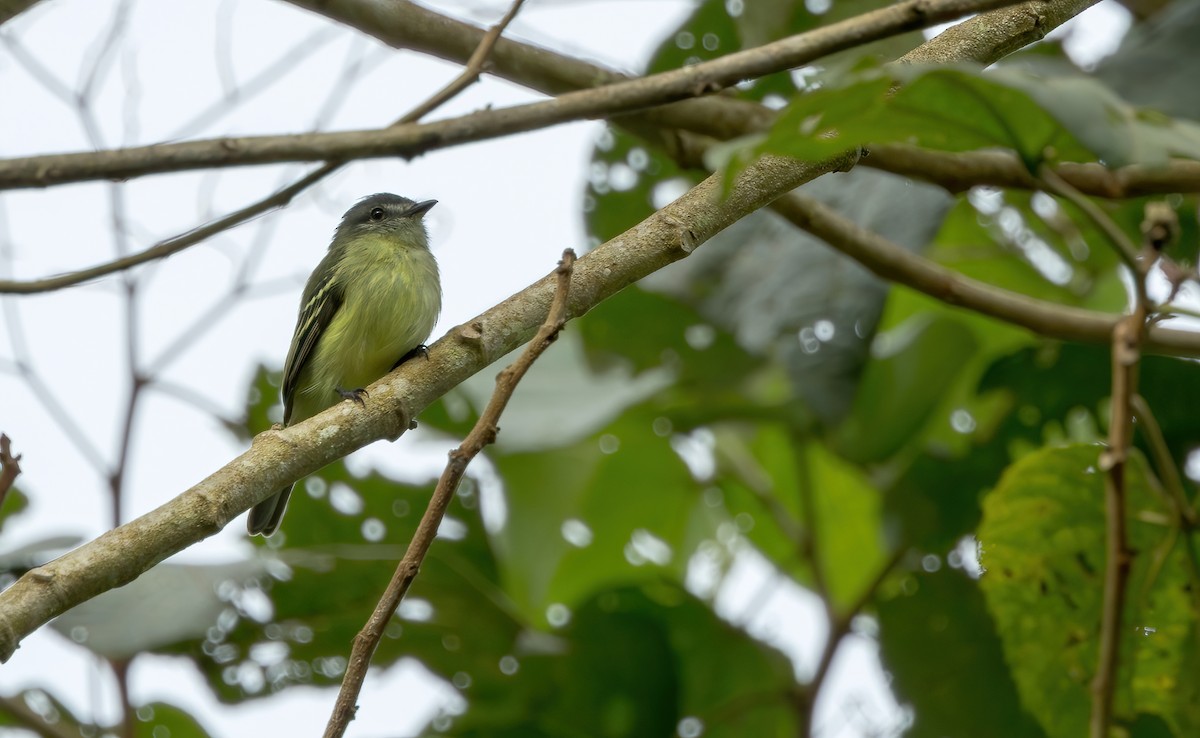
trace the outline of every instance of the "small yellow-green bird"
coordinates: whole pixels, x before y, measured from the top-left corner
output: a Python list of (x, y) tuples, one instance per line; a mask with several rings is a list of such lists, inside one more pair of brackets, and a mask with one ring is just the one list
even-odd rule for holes
[[(387, 192), (365, 197), (344, 214), (327, 253), (311, 275), (304, 290), (297, 323), (284, 368), (282, 388), (284, 426), (310, 418), (345, 398), (362, 402), (366, 386), (412, 356), (422, 352), (441, 309), (441, 288), (437, 264), (431, 253), (423, 217), (437, 200), (417, 202)], [(278, 528), (292, 489), (290, 485), (252, 508), (247, 520), (248, 533), (269, 536)]]

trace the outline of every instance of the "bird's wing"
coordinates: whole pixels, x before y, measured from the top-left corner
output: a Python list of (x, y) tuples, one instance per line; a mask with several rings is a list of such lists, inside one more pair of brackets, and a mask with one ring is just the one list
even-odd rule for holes
[(282, 388), (284, 403), (284, 424), (289, 421), (301, 371), (312, 356), (318, 342), (332, 321), (343, 301), (342, 291), (333, 281), (333, 269), (325, 269), (324, 262), (314, 273), (314, 278), (318, 273), (324, 276), (319, 281), (310, 280), (304, 292), (304, 303), (298, 318), (296, 329), (285, 365)]

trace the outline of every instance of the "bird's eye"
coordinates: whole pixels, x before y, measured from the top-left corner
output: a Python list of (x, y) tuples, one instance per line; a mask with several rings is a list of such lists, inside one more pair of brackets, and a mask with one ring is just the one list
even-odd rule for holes
[(383, 219), (385, 214), (384, 209), (377, 207), (371, 210), (369, 216), (371, 220), (375, 221), (379, 221)]

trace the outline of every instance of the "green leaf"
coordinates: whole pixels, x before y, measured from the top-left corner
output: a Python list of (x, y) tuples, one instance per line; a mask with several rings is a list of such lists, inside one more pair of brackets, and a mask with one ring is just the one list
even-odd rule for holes
[(681, 725), (699, 726), (704, 735), (725, 738), (751, 735), (766, 738), (794, 736), (799, 725), (791, 697), (794, 685), (791, 663), (782, 655), (722, 621), (705, 605), (674, 583), (651, 581), (636, 587), (622, 587), (597, 593), (574, 609), (570, 623), (555, 632), (556, 648), (513, 658), (505, 699), (481, 704), (473, 700), (465, 714), (439, 735), (544, 738), (568, 736), (673, 736)]
[[(819, 441), (803, 439), (782, 426), (765, 424), (746, 430), (722, 427), (716, 437), (717, 475), (714, 481), (724, 493), (725, 504), (737, 525), (764, 555), (803, 585), (811, 586), (813, 580), (809, 558), (804, 552), (809, 543), (809, 531), (815, 528), (819, 555), (824, 567), (824, 576), (835, 606), (846, 606), (857, 599), (885, 562), (879, 494), (861, 471), (828, 451)], [(810, 493), (817, 520), (806, 519), (803, 497)]]
[(954, 735), (978, 738), (1036, 738), (1045, 734), (1027, 713), (1023, 711), (993, 623), (978, 586), (959, 571), (943, 569), (935, 573), (915, 572), (907, 574), (891, 595), (878, 598), (881, 655), (899, 700), (912, 704), (915, 715), (909, 738), (937, 738)]
[(146, 651), (175, 652), (180, 645), (202, 640), (215, 628), (223, 613), (233, 614), (235, 610), (231, 593), (266, 573), (268, 563), (256, 558), (222, 564), (183, 564), (168, 562), (159, 564), (124, 586), (109, 590), (71, 609), (51, 622), (50, 626), (67, 638), (108, 659), (125, 660)]
[(851, 414), (835, 434), (835, 446), (843, 456), (860, 463), (884, 460), (905, 446), (929, 420), (934, 410), (942, 404), (945, 392), (977, 349), (972, 332), (958, 321), (945, 316), (921, 316), (876, 338), (873, 358), (868, 362), (861, 381)]
[[(667, 346), (660, 354), (661, 365), (631, 367), (629, 361), (616, 361), (613, 354), (605, 354), (593, 371), (580, 335), (588, 332), (582, 321), (572, 323), (560, 334), (553, 347), (535, 362), (505, 408), (495, 448), (505, 452), (545, 450), (576, 443), (612, 422), (627, 408), (659, 394), (669, 386), (683, 368)], [(421, 427), (442, 430), (455, 438), (465, 437), (494, 392), (496, 376), (525, 350), (524, 346), (459, 385), (453, 393), (420, 415)], [(645, 333), (659, 337), (670, 331), (655, 330), (665, 322), (647, 328)], [(631, 336), (629, 343), (632, 352), (643, 340)], [(697, 355), (720, 364), (710, 353), (695, 351)], [(678, 343), (684, 343), (681, 330)]]
[[(980, 391), (1007, 395), (1015, 411), (1005, 430), (1005, 442), (1011, 445), (1018, 439), (1027, 446), (1039, 446), (1049, 437), (1062, 438), (1071, 434), (1070, 428), (1089, 425), (1103, 432), (1107, 423), (1102, 405), (1110, 394), (1110, 350), (1106, 347), (1051, 343), (1015, 352), (995, 362), (981, 380)], [(1151, 407), (1161, 428), (1172, 456), (1181, 461), (1200, 443), (1200, 413), (1193, 412), (1200, 404), (1200, 385), (1197, 381), (1197, 364), (1192, 361), (1168, 357), (1145, 356), (1140, 363), (1139, 392)], [(1139, 445), (1145, 448), (1143, 435), (1134, 436)]]
[(1173, 156), (1200, 157), (1200, 126), (1132, 108), (1100, 83), (1083, 76), (1042, 77), (1015, 68), (983, 72), (964, 68), (898, 66), (864, 74), (845, 84), (833, 85), (800, 95), (788, 105), (765, 140), (751, 152), (751, 158), (770, 153), (817, 161), (854, 147), (899, 141), (942, 151), (958, 152), (998, 147), (1013, 150), (1032, 171), (1043, 161), (1088, 161), (1097, 159), (1115, 168), (1133, 163), (1156, 165)]
[(929, 258), (965, 276), (1012, 291), (1057, 303), (1115, 311), (1121, 310), (1126, 304), (1126, 295), (1116, 268), (1118, 260), (1114, 251), (1088, 218), (1082, 216), (1068, 203), (1059, 202), (1048, 220), (1033, 207), (1034, 194), (1026, 191), (1009, 190), (978, 193), (962, 199), (947, 218), (935, 243), (925, 254)]
[[(1023, 701), (1052, 738), (1081, 735), (1086, 732), (1091, 698), (1089, 686), (1096, 668), (1105, 561), (1104, 473), (1100, 467), (1101, 446), (1078, 445), (1033, 452), (1014, 464), (984, 502), (984, 519), (978, 532), (985, 572), (981, 582)], [(1135, 451), (1126, 469), (1129, 546), (1134, 553), (1120, 638), (1120, 656), (1114, 712), (1118, 718), (1131, 721), (1140, 713), (1159, 716), (1181, 735), (1195, 734), (1200, 727), (1192, 718), (1194, 710), (1180, 697), (1194, 695), (1196, 674), (1185, 672), (1185, 647), (1194, 637), (1197, 617), (1189, 591), (1196, 584), (1189, 579), (1182, 536), (1170, 528), (1170, 517)]]
[(504, 486), (507, 508), (506, 523), (495, 539), (506, 589), (530, 622), (546, 622), (547, 609), (554, 604), (574, 605), (602, 588), (664, 576), (682, 581), (693, 549), (715, 524), (701, 502), (699, 485), (671, 446), (670, 438), (654, 409), (642, 406), (626, 412), (621, 418), (589, 437), (564, 448), (525, 453), (491, 455)]
[(934, 149), (956, 152), (1001, 147), (1014, 150), (1031, 166), (1043, 159), (1045, 150), (1053, 146), (1060, 156), (1087, 159), (1087, 152), (1074, 142), (1051, 116), (1025, 94), (968, 71), (941, 67), (908, 72), (902, 80), (896, 71), (866, 73), (849, 84), (829, 86), (800, 95), (791, 102), (773, 126), (767, 139), (754, 152), (754, 156), (770, 153), (817, 161), (859, 146), (892, 142), (903, 142)]
[(7, 493), (4, 498), (3, 503), (0, 503), (0, 530), (13, 517), (19, 514), (28, 508), (29, 501), (25, 494), (22, 493), (18, 487), (14, 485)]
[(1053, 116), (1063, 128), (1108, 166), (1120, 167), (1135, 163), (1150, 165), (1161, 164), (1173, 156), (1200, 159), (1200, 126), (1190, 121), (1172, 119), (1164, 114), (1130, 106), (1098, 80), (1084, 76), (1041, 77), (1021, 70), (998, 68), (991, 73), (996, 82), (1023, 93)]
[(137, 707), (135, 711), (134, 730), (133, 735), (137, 738), (190, 738), (206, 738), (209, 734), (194, 717), (179, 707), (164, 702), (156, 702)]

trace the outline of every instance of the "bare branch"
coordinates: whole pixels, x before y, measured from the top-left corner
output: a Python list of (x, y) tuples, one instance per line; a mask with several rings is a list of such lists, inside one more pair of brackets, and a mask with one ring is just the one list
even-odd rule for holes
[(419, 525), (384, 594), (361, 632), (355, 637), (351, 657), (331, 716), (325, 732), (325, 738), (341, 738), (354, 716), (357, 699), (374, 653), (389, 621), (414, 580), (433, 541), (443, 517), (470, 462), (488, 445), (494, 442), (499, 430), (499, 420), (518, 384), (536, 359), (554, 342), (566, 322), (572, 270), (575, 262), (575, 251), (566, 249), (556, 270), (557, 285), (546, 320), (518, 360), (499, 373), (493, 395), (471, 431), (458, 448), (450, 452), (449, 459)]
[(1110, 242), (1119, 257), (1133, 273), (1138, 302), (1144, 303), (1146, 299), (1145, 282), (1143, 277), (1144, 267), (1138, 261), (1138, 249), (1120, 227), (1097, 205), (1048, 168), (1043, 168), (1040, 173), (1046, 190), (1067, 200), (1077, 207), (1094, 223)]
[(0, 294), (32, 294), (51, 291), (83, 283), (151, 261), (164, 258), (203, 241), (212, 236), (236, 226), (275, 208), (285, 206), (300, 193), (335, 170), (329, 164), (321, 167), (292, 184), (259, 201), (181, 235), (173, 237), (143, 251), (132, 254), (89, 268), (53, 277), (29, 281), (15, 280), (0, 280)]
[[(893, 551), (855, 601), (843, 612), (830, 618), (830, 630), (813, 678), (806, 686), (804, 695), (808, 708), (805, 712), (805, 719), (811, 721), (814, 706), (842, 640), (849, 634), (854, 620), (874, 597), (879, 588), (903, 558), (908, 548), (901, 546)], [(812, 731), (810, 726), (802, 735), (809, 735)]]
[(1133, 414), (1150, 450), (1159, 477), (1167, 491), (1167, 502), (1172, 507), (1181, 527), (1188, 530), (1195, 528), (1200, 521), (1188, 500), (1178, 465), (1171, 455), (1161, 428), (1150, 406), (1139, 393), (1131, 398), (1131, 406)]
[[(299, 194), (339, 169), (346, 162), (338, 160), (328, 162), (273, 194), (198, 228), (162, 242), (146, 250), (89, 268), (54, 277), (30, 281), (0, 280), (0, 294), (31, 294), (55, 290), (82, 283), (171, 255), (271, 210), (287, 205)], [(427, 100), (392, 124), (392, 129), (411, 123), (439, 107), (479, 79), (488, 53), (513, 15), (506, 15), (484, 38), (476, 54), (472, 55), (467, 66), (457, 77)]]
[[(936, 184), (953, 193), (959, 193), (980, 185), (1031, 190), (1040, 188), (1040, 183), (1014, 153), (1002, 151), (982, 151), (958, 153), (939, 152), (900, 144), (887, 144), (870, 147), (870, 156), (862, 160), (864, 165)], [(1113, 199), (1119, 199), (1144, 195), (1200, 191), (1200, 162), (1188, 160), (1172, 160), (1160, 166), (1131, 165), (1118, 169), (1109, 169), (1097, 163), (1062, 163), (1051, 169), (1059, 178), (1084, 194)]]
[[(65, 716), (59, 713), (57, 721), (51, 722), (43, 718), (40, 714), (29, 707), (22, 694), (17, 694), (12, 696), (0, 695), (0, 708), (21, 726), (29, 730), (41, 738), (77, 738), (84, 733), (85, 727), (71, 723)], [(86, 726), (91, 729), (95, 726)]]
[[(1091, 738), (1108, 738), (1114, 702), (1126, 592), (1134, 552), (1130, 550), (1127, 535), (1127, 481), (1125, 472), (1133, 436), (1133, 420), (1136, 403), (1139, 364), (1151, 307), (1146, 296), (1146, 265), (1139, 265), (1134, 257), (1133, 278), (1138, 285), (1137, 300), (1130, 315), (1118, 322), (1112, 334), (1112, 383), (1108, 445), (1100, 457), (1100, 468), (1105, 471), (1105, 503), (1106, 529), (1104, 587), (1096, 672), (1091, 684), (1092, 700), (1089, 727)], [(1173, 210), (1156, 207), (1156, 202), (1146, 206), (1146, 219), (1143, 223), (1143, 253), (1157, 254), (1156, 246), (1163, 231), (1171, 232), (1171, 225), (1160, 228), (1159, 218), (1164, 211), (1170, 219), (1176, 218)], [(1108, 220), (1107, 215), (1097, 210), (1088, 214), (1101, 220)], [(1116, 225), (1100, 224), (1105, 233), (1118, 229)], [(1178, 522), (1187, 522), (1183, 510), (1179, 510)], [(1123, 244), (1122, 250), (1133, 248), (1131, 244)]]
[(35, 187), (94, 179), (121, 179), (168, 171), (300, 161), (343, 160), (397, 156), (411, 158), (434, 149), (533, 130), (574, 120), (611, 116), (717, 92), (743, 81), (806, 64), (823, 56), (875, 40), (954, 19), (966, 13), (1012, 4), (1015, 0), (908, 0), (757, 48), (734, 53), (714, 60), (641, 78), (616, 82), (599, 88), (566, 93), (555, 99), (497, 110), (486, 110), (429, 124), (396, 126), (378, 130), (213, 139), (94, 152), (37, 156), (0, 161), (0, 188)]
[(41, 0), (0, 0), (0, 26), (39, 2)]
[[(877, 234), (858, 225), (815, 200), (795, 193), (791, 193), (778, 199), (772, 207), (795, 225), (813, 234), (884, 279), (908, 286), (948, 304), (961, 307), (1020, 326), (1046, 337), (1089, 343), (1108, 343), (1121, 316), (1076, 308), (1036, 299), (974, 280), (913, 253)], [(1194, 356), (1200, 349), (1200, 334), (1188, 331), (1165, 329), (1157, 326), (1150, 330), (1144, 346), (1149, 352)]]

